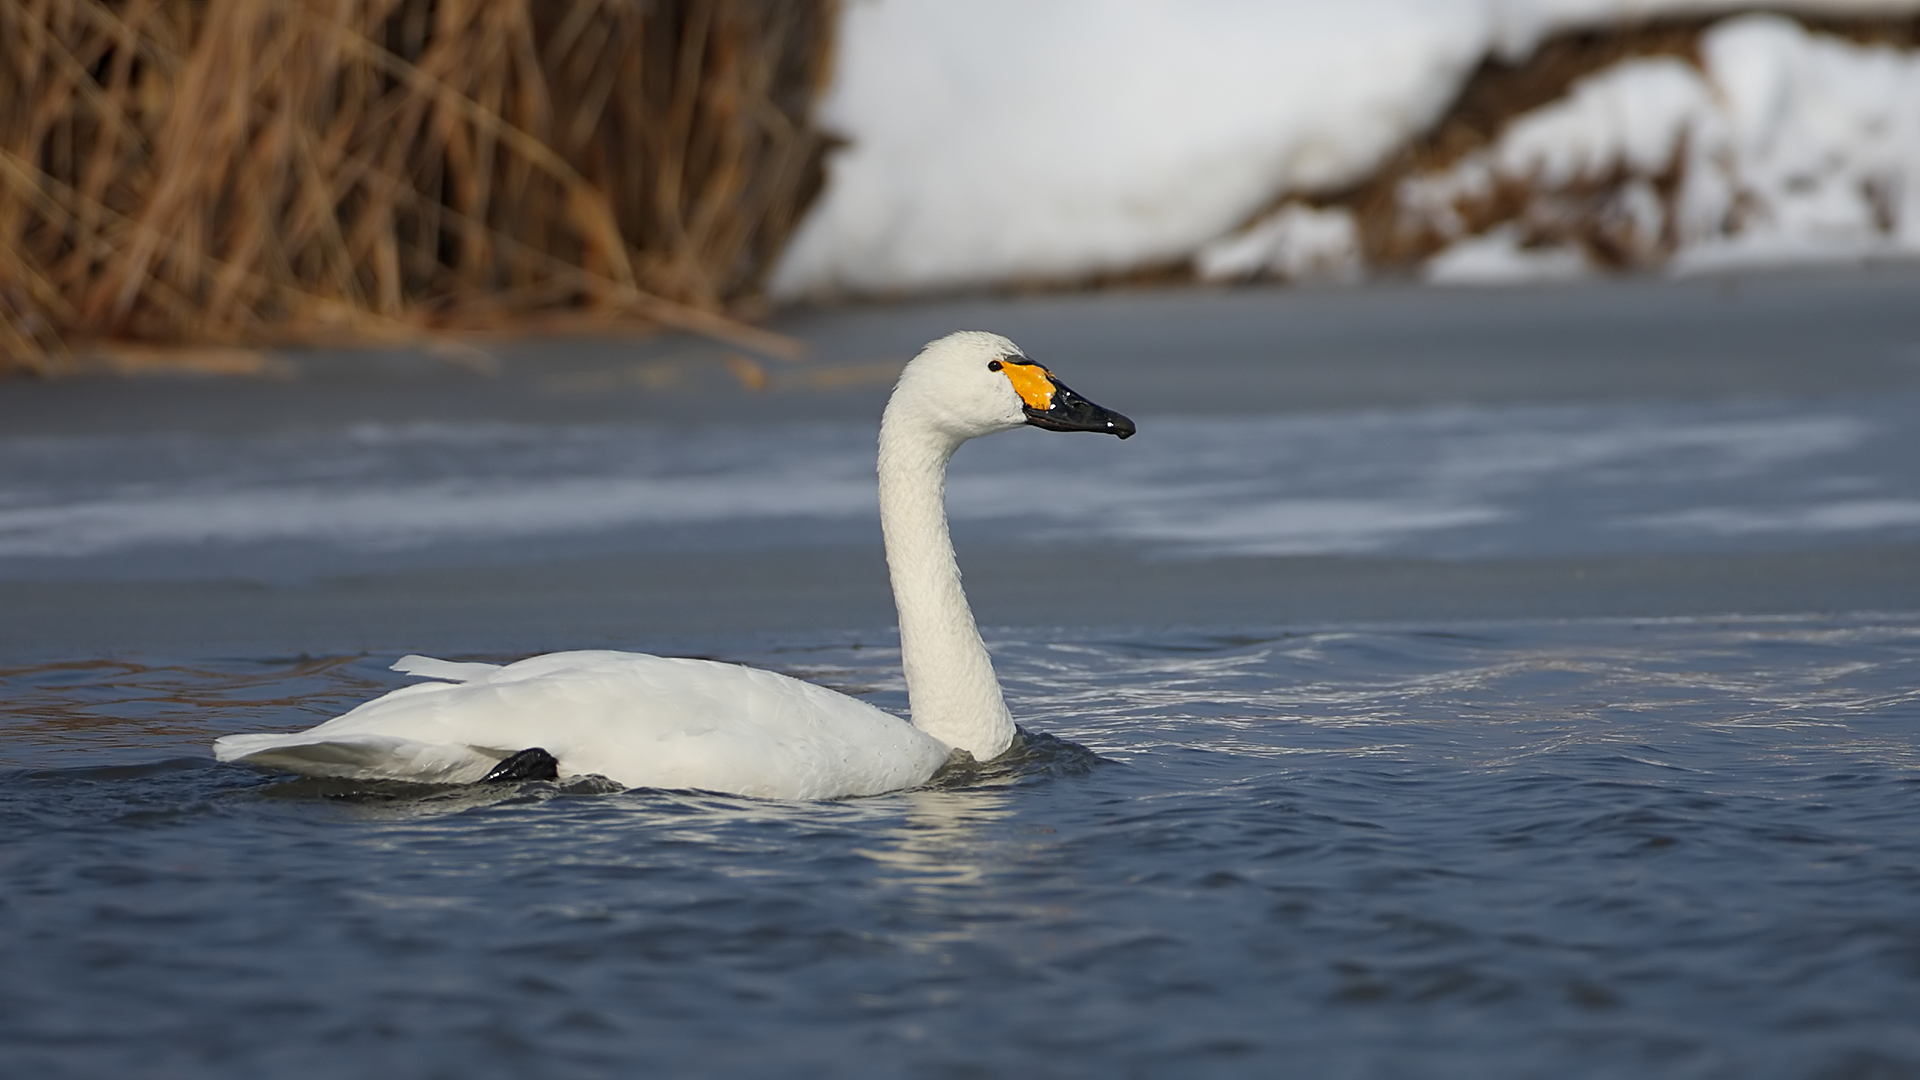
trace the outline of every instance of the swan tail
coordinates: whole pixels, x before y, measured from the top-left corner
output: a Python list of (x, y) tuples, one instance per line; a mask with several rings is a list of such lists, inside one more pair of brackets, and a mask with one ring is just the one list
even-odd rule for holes
[(474, 662), (453, 662), (411, 653), (391, 665), (391, 670), (417, 676), (461, 683), (481, 680), (500, 670), (502, 665)]
[(470, 746), (433, 744), (384, 735), (341, 735), (316, 739), (310, 733), (229, 735), (214, 741), (215, 759), (272, 771), (283, 771), (309, 776), (400, 780), (424, 783), (461, 784), (482, 780), (508, 755)]

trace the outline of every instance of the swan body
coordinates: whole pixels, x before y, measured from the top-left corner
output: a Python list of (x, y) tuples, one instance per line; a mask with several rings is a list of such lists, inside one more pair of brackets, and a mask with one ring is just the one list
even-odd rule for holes
[(512, 753), (537, 744), (558, 759), (561, 775), (599, 774), (633, 786), (720, 789), (743, 795), (799, 799), (871, 794), (922, 783), (950, 758), (948, 746), (864, 701), (777, 673), (711, 661), (609, 651), (576, 651), (538, 656), (507, 665), (452, 664), (407, 656), (395, 669), (436, 679), (403, 687), (298, 735), (236, 735), (219, 742), (221, 757), (294, 772), (449, 783), (477, 782)]
[(879, 453), (881, 519), (900, 628), (912, 723), (836, 691), (775, 673), (719, 662), (610, 651), (560, 652), (500, 665), (405, 657), (393, 669), (432, 680), (397, 689), (304, 732), (230, 735), (214, 743), (217, 759), (309, 775), (447, 783), (478, 782), (508, 757), (536, 746), (554, 757), (558, 776), (599, 774), (626, 786), (710, 790), (765, 798), (814, 799), (876, 794), (923, 784), (960, 750), (987, 761), (1010, 746), (1015, 729), (961, 587), (944, 511), (946, 466), (955, 450), (970, 438), (1023, 425), (1133, 435), (1131, 421), (1079, 398), (1002, 336), (963, 331), (930, 344), (904, 369), (883, 417)]

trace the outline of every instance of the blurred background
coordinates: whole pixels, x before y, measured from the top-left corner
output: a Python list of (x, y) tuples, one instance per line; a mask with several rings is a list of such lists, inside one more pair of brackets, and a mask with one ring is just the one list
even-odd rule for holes
[[(1920, 248), (1920, 82), (1915, 5), (1904, 0), (1817, 0), (1768, 6), (1712, 0), (1366, 0), (1360, 3), (941, 3), (717, 0), (681, 3), (217, 0), (185, 4), (9, 1), (0, 11), (0, 365), (40, 373), (165, 361), (130, 344), (237, 345), (412, 340), (432, 331), (568, 332), (628, 324), (694, 329), (780, 353), (784, 344), (740, 327), (780, 303), (993, 289), (1239, 281), (1513, 282), (1619, 273), (1693, 275), (1764, 266), (1913, 260)], [(260, 361), (203, 351), (178, 363), (245, 367)]]

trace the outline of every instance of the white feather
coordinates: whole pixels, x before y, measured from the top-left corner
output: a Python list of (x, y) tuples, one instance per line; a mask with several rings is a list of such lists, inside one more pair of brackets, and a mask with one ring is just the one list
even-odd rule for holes
[(452, 662), (411, 653), (391, 665), (391, 670), (428, 678), (441, 679), (454, 682), (467, 682), (483, 678), (500, 669), (501, 665), (485, 663), (464, 662)]
[[(751, 796), (806, 799), (878, 793), (922, 783), (950, 757), (949, 748), (889, 713), (834, 691), (779, 674), (725, 663), (607, 651), (545, 654), (496, 669), (463, 683), (431, 682), (402, 687), (308, 731), (293, 734), (229, 736), (215, 742), (217, 758), (318, 775), (466, 782), (479, 779), (505, 756), (536, 745), (556, 756), (561, 775), (599, 774), (631, 787), (720, 790)], [(390, 745), (392, 759), (369, 752)]]

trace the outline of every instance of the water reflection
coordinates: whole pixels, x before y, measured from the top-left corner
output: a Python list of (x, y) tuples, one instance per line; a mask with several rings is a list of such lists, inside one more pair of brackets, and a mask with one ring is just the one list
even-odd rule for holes
[(977, 787), (957, 790), (925, 789), (905, 792), (893, 797), (904, 808), (899, 822), (874, 836), (876, 843), (854, 849), (878, 865), (877, 881), (914, 892), (931, 899), (957, 887), (980, 885), (994, 865), (997, 853), (990, 826), (1011, 816), (1010, 793), (1003, 788)]

